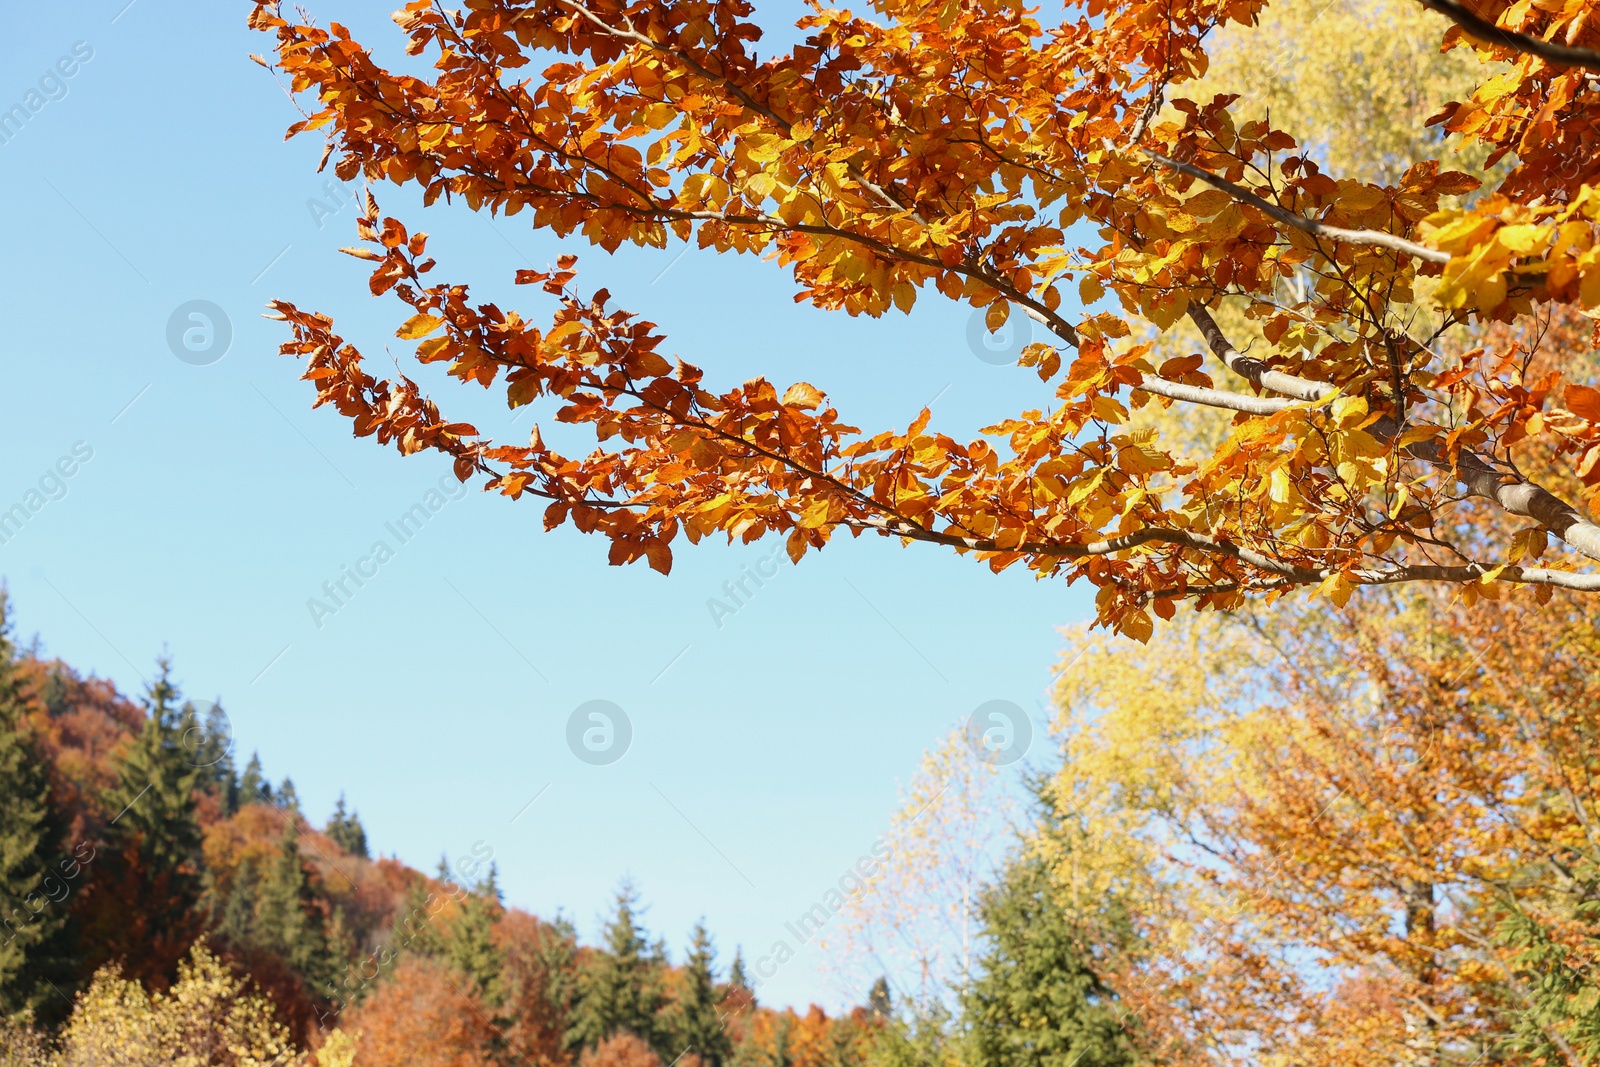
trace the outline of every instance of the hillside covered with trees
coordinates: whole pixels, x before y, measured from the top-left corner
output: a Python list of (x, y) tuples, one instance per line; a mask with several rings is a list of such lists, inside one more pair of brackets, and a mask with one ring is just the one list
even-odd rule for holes
[(884, 1025), (864, 1007), (839, 1018), (758, 1006), (738, 954), (724, 966), (704, 925), (697, 925), (679, 962), (641, 926), (638, 892), (622, 885), (600, 945), (580, 945), (572, 924), (507, 907), (482, 849), (448, 861), (430, 875), (373, 852), (359, 817), (343, 800), (319, 828), (301, 806), (291, 779), (269, 783), (256, 756), (237, 768), (221, 709), (185, 701), (165, 659), (138, 701), (64, 663), (15, 646), (7, 605), (0, 601), (0, 894), (0, 1012), (10, 1027), (0, 1063), (287, 1063), (312, 1050), (318, 1064), (535, 1064), (544, 1067), (833, 1067), (856, 1062)]

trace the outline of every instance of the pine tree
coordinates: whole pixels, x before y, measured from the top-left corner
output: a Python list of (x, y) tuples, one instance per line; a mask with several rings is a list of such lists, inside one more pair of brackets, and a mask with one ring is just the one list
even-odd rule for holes
[(48, 993), (46, 972), (56, 972), (66, 914), (56, 893), (67, 886), (50, 864), (62, 855), (62, 822), (49, 805), (50, 786), (25, 717), (34, 701), (12, 642), (10, 610), (6, 590), (0, 585), (0, 910), (0, 1012), (7, 1015), (37, 1006)]
[(506, 998), (504, 979), (505, 955), (494, 943), (493, 932), (501, 910), (492, 873), (476, 890), (468, 894), (450, 924), (444, 957), (467, 980), (467, 992), (490, 1008), (497, 1009), (504, 1005)]
[(280, 838), (279, 851), (257, 887), (250, 943), (275, 953), (314, 988), (323, 989), (332, 972), (324, 919), (299, 847), (298, 834), (293, 824), (288, 824)]
[[(1112, 899), (1092, 914), (1081, 914), (1062, 899), (1047, 862), (1031, 852), (1018, 852), (1009, 859), (999, 879), (978, 905), (983, 947), (977, 958), (977, 975), (962, 999), (975, 1067), (1125, 1067), (1140, 1062), (1113, 991), (1103, 982), (1091, 945), (1126, 947), (1132, 943), (1131, 925)], [(1045, 833), (1065, 834), (1059, 824), (1044, 825)]]
[(202, 837), (196, 816), (195, 791), (200, 775), (183, 743), (184, 734), (197, 725), (192, 710), (181, 710), (169, 660), (163, 658), (144, 698), (148, 718), (117, 766), (118, 784), (103, 798), (102, 807), (109, 814), (104, 848), (99, 848), (93, 876), (72, 899), (75, 921), (81, 924), (82, 967), (86, 971), (120, 959), (128, 979), (169, 982), (207, 919), (198, 908), (203, 884)]
[(389, 937), (388, 947), (398, 954), (414, 954), (422, 956), (439, 956), (444, 952), (444, 939), (435, 921), (437, 906), (430, 908), (428, 882), (419, 876), (407, 888), (394, 918)]
[(636, 918), (637, 893), (631, 884), (625, 881), (617, 893), (615, 914), (606, 927), (604, 951), (596, 952), (580, 974), (577, 1010), (568, 1040), (573, 1047), (591, 1047), (619, 1032), (629, 1032), (649, 1043), (657, 1052), (671, 1058), (656, 1018), (662, 1002), (657, 964)]
[(731, 964), (727, 986), (729, 990), (738, 991), (750, 995), (753, 1004), (753, 990), (750, 984), (742, 955), (742, 946), (736, 946), (735, 955)]
[(679, 994), (670, 1011), (670, 1028), (676, 1056), (689, 1049), (708, 1067), (722, 1067), (732, 1054), (731, 1044), (721, 1018), (714, 970), (715, 949), (702, 919), (693, 929)]
[(885, 1020), (892, 1018), (893, 1005), (891, 993), (886, 976), (880, 976), (870, 988), (867, 1000), (867, 1007), (876, 1016)]
[(347, 814), (344, 794), (341, 792), (334, 813), (323, 830), (333, 842), (350, 855), (370, 859), (367, 838), (358, 813), (352, 812)]
[(183, 735), (182, 741), (190, 763), (199, 769), (201, 787), (217, 796), (225, 813), (232, 814), (238, 810), (240, 786), (231, 754), (232, 740), (231, 725), (219, 702), (208, 705), (203, 721), (199, 717), (199, 709), (190, 704), (184, 706), (184, 720), (195, 725)]
[(292, 817), (300, 815), (301, 811), (296, 789), (291, 779), (286, 776), (279, 785), (274, 800), (276, 805)]
[(243, 804), (272, 801), (270, 784), (265, 779), (258, 753), (253, 752), (239, 783), (239, 804)]
[(200, 776), (183, 746), (183, 732), (194, 726), (192, 708), (185, 712), (176, 707), (181, 693), (171, 679), (171, 661), (163, 657), (158, 662), (158, 677), (149, 685), (144, 702), (149, 718), (118, 769), (120, 787), (113, 793), (113, 827), (126, 840), (135, 841), (141, 858), (154, 870), (176, 872), (173, 889), (185, 888), (189, 907), (196, 894), (201, 834), (195, 815), (194, 791)]

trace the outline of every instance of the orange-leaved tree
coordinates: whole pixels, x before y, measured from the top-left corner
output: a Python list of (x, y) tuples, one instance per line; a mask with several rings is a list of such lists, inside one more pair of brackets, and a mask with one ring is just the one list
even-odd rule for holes
[[(1264, 0), (1069, 0), (1049, 23), (1017, 0), (875, 0), (869, 12), (813, 4), (794, 49), (759, 59), (753, 8), (746, 0), (468, 0), (460, 10), (412, 0), (395, 16), (410, 55), (432, 58), (430, 77), (388, 70), (338, 22), (320, 29), (258, 0), (250, 24), (276, 37), (274, 61), (309, 108), (290, 133), (322, 130), (339, 177), (419, 185), (428, 204), (446, 196), (608, 249), (681, 243), (775, 258), (814, 307), (878, 316), (935, 293), (983, 309), (989, 330), (1025, 314), (1049, 331), (1018, 362), (1057, 387), (1057, 406), (1001, 417), (972, 443), (932, 431), (927, 409), (902, 430), (858, 431), (805, 381), (781, 389), (760, 376), (728, 389), (668, 353), (654, 325), (576, 287), (575, 256), (516, 280), (541, 286), (555, 307), (543, 321), (472, 299), (465, 284), (428, 281), (427, 236), (381, 214), (369, 190), (353, 255), (372, 262), (371, 289), (410, 305), (397, 335), (462, 381), (502, 385), (509, 405), (553, 403), (557, 421), (593, 428), (596, 448), (581, 459), (559, 454), (535, 431), (526, 445), (497, 443), (446, 417), (407, 375), (376, 379), (328, 317), (274, 301), (319, 396), (384, 444), (451, 454), (459, 478), (545, 503), (544, 521), (609, 537), (612, 561), (668, 569), (675, 538), (784, 536), (794, 560), (842, 529), (943, 545), (1002, 569), (1015, 563), (1096, 586), (1099, 622), (1141, 639), (1183, 599), (1208, 608), (1312, 586), (1342, 604), (1356, 585), (1422, 581), (1600, 589), (1600, 530), (1579, 508), (1525, 477), (1511, 450), (1533, 448), (1590, 487), (1600, 485), (1600, 390), (1553, 375), (1529, 378), (1525, 345), (1467, 350), (1453, 335), (1487, 321), (1535, 323), (1549, 307), (1600, 311), (1599, 29), (1588, 1), (1415, 0), (1438, 13), (1443, 48), (1473, 49), (1484, 76), (1476, 92), (1433, 116), (1448, 137), (1487, 145), (1497, 188), (1420, 158), (1392, 185), (1332, 178), (1311, 149), (1319, 133), (1236, 118), (1234, 96), (1184, 95), (1206, 71), (1208, 34), (1255, 23)], [(1197, 448), (1132, 421), (1149, 404), (1216, 409), (1233, 419), (1220, 444)], [(1200, 332), (1207, 354), (1158, 358), (1151, 340), (1184, 318)], [(1502, 534), (1463, 533), (1455, 509), (1470, 495), (1506, 513)], [(1261, 337), (1247, 356), (1218, 322), (1254, 321)]]

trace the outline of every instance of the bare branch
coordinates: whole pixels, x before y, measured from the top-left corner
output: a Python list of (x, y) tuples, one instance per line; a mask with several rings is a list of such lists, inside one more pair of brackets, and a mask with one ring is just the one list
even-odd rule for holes
[(1171, 382), (1163, 379), (1147, 375), (1135, 389), (1183, 402), (1261, 415), (1272, 414), (1293, 406), (1297, 401), (1282, 398), (1253, 396)]

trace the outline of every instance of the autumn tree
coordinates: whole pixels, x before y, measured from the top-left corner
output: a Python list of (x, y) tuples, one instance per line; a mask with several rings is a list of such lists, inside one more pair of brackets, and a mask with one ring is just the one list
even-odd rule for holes
[(560, 916), (548, 923), (513, 910), (507, 912), (497, 930), (505, 956), (506, 1011), (512, 1020), (507, 1028), (508, 1043), (536, 1067), (554, 1067), (571, 1061), (566, 1037), (575, 1000), (579, 973), (577, 935), (571, 923)]
[(491, 1023), (474, 1007), (447, 966), (436, 960), (414, 955), (401, 959), (392, 976), (351, 1012), (341, 1027), (359, 1035), (355, 1067), (388, 1067), (392, 1064), (406, 1064), (421, 1067), (495, 1067), (500, 1041)]
[(884, 979), (904, 1013), (947, 1019), (971, 979), (979, 925), (978, 908), (982, 893), (1001, 867), (1015, 805), (1005, 769), (985, 757), (988, 751), (973, 743), (965, 724), (958, 724), (923, 756), (916, 773), (902, 791), (888, 829), (839, 881), (832, 899), (836, 916), (820, 927), (818, 939), (852, 996), (866, 1001), (877, 979)]
[(350, 1067), (349, 1057), (300, 1060), (286, 1029), (272, 1019), (272, 1006), (207, 950), (198, 947), (180, 966), (176, 983), (167, 992), (154, 994), (110, 968), (100, 971), (77, 1005), (62, 1035), (60, 1055), (51, 1059), (52, 1067), (99, 1067), (108, 1063), (134, 1067), (166, 1067), (173, 1064), (205, 1064), (220, 1067), (271, 1067), (275, 1065)]
[[(1525, 379), (1518, 347), (1449, 354), (1442, 343), (1474, 321), (1536, 321), (1549, 307), (1600, 308), (1598, 158), (1587, 133), (1600, 109), (1600, 33), (1583, 4), (1416, 0), (1431, 13), (1417, 28), (1474, 66), (1476, 84), (1425, 121), (1507, 168), (1489, 184), (1425, 156), (1399, 160), (1374, 180), (1329, 177), (1314, 114), (1300, 130), (1241, 115), (1236, 96), (1203, 91), (1212, 35), (1258, 22), (1264, 0), (1070, 0), (1049, 22), (1002, 0), (877, 1), (871, 18), (837, 7), (805, 15), (795, 47), (757, 56), (758, 27), (746, 0), (488, 0), (457, 11), (414, 0), (396, 16), (408, 54), (434, 63), (431, 77), (387, 68), (342, 25), (299, 22), (273, 0), (257, 0), (250, 25), (273, 36), (276, 68), (310, 109), (290, 133), (321, 131), (338, 176), (416, 185), (428, 204), (445, 197), (610, 249), (691, 241), (720, 252), (768, 255), (793, 274), (801, 302), (857, 315), (905, 311), (933, 292), (980, 310), (990, 331), (1021, 315), (1042, 329), (1020, 363), (1057, 389), (1051, 408), (998, 416), (985, 439), (965, 443), (932, 430), (926, 410), (902, 430), (858, 432), (811, 384), (714, 386), (689, 362), (668, 360), (653, 325), (576, 286), (575, 257), (517, 277), (548, 292), (554, 316), (474, 301), (463, 283), (431, 281), (426, 239), (367, 200), (353, 254), (372, 263), (371, 290), (407, 305), (398, 336), (461, 381), (501, 385), (510, 407), (554, 402), (556, 421), (594, 429), (596, 449), (579, 459), (555, 451), (536, 429), (527, 445), (495, 443), (442, 414), (411, 377), (374, 378), (328, 317), (275, 301), (318, 397), (383, 444), (452, 456), (458, 475), (510, 497), (540, 499), (547, 528), (567, 523), (610, 539), (610, 559), (668, 569), (676, 538), (783, 536), (795, 560), (842, 530), (943, 545), (1000, 569), (1016, 564), (1096, 586), (1099, 621), (1139, 638), (1182, 600), (1213, 608), (1309, 586), (1342, 602), (1356, 586), (1426, 581), (1477, 589), (1496, 581), (1597, 590), (1600, 531), (1579, 509), (1600, 479), (1600, 392), (1560, 376)], [(1150, 404), (1212, 409), (1233, 421), (1202, 449), (1129, 423)], [(1507, 450), (1524, 441), (1575, 473), (1584, 490), (1576, 505), (1527, 479)], [(1482, 537), (1462, 538), (1453, 526), (1464, 497), (1483, 501), (1505, 520)], [(1186, 319), (1204, 352), (1157, 360), (1150, 340)], [(1218, 322), (1224, 308), (1260, 322), (1263, 339), (1247, 355)], [(1276, 41), (1257, 30), (1248, 48), (1266, 60)]]
[(1592, 835), (1599, 648), (1592, 602), (1559, 595), (1541, 610), (1530, 596), (1473, 608), (1429, 593), (1388, 591), (1340, 609), (1327, 605), (1237, 619), (1192, 617), (1164, 632), (1141, 657), (1090, 640), (1059, 693), (1066, 760), (1053, 790), (1057, 811), (1082, 820), (1087, 833), (1055, 856), (1057, 880), (1079, 899), (1096, 899), (1113, 886), (1127, 899), (1143, 948), (1107, 977), (1139, 1023), (1145, 1052), (1170, 1063), (1246, 1057), (1246, 1047), (1271, 1048), (1286, 1062), (1329, 1065), (1361, 1058), (1439, 1064), (1488, 1061), (1590, 1063), (1600, 1056), (1591, 1006), (1600, 1000), (1600, 929), (1590, 900), (1600, 859)]

